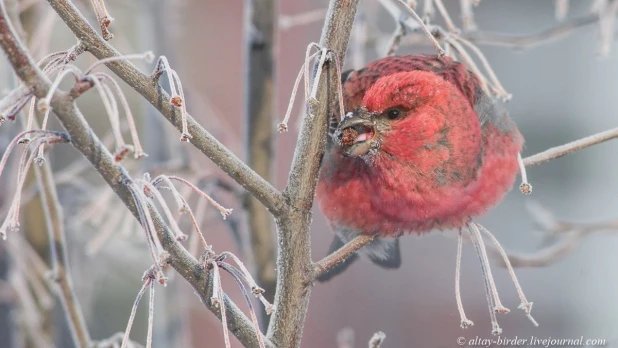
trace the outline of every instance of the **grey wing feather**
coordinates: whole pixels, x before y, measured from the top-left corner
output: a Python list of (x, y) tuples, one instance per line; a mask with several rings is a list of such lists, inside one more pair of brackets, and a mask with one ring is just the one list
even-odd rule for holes
[(476, 90), (476, 99), (474, 104), (474, 108), (479, 118), (482, 127), (488, 122), (496, 127), (503, 132), (507, 132), (515, 128), (515, 125), (509, 116), (507, 111), (503, 103), (484, 93), (480, 87)]
[(399, 242), (399, 238), (378, 238), (364, 248), (364, 251), (373, 263), (387, 269), (396, 269), (400, 267), (402, 262), (401, 258)]
[[(374, 264), (387, 269), (396, 269), (400, 267), (402, 262), (399, 242), (399, 238), (376, 238), (376, 239), (352, 255), (348, 258), (320, 276), (317, 281), (323, 282), (330, 280), (335, 276), (343, 272), (358, 258), (358, 254), (362, 255), (370, 259)], [(340, 230), (334, 238), (329, 250), (329, 254), (339, 249), (355, 237), (357, 233), (347, 230)]]

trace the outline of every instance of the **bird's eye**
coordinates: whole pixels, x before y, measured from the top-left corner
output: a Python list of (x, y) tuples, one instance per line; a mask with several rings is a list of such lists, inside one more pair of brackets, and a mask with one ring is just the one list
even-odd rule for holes
[(397, 109), (392, 109), (387, 112), (387, 117), (392, 120), (399, 118), (401, 114), (401, 111)]

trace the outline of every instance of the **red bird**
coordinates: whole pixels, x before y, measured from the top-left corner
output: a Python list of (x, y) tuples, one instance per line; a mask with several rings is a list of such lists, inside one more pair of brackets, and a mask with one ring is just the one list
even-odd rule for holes
[[(317, 191), (317, 199), (322, 212), (337, 235), (331, 247), (332, 252), (357, 235), (373, 235), (379, 237), (362, 250), (372, 261), (386, 268), (398, 268), (401, 262), (397, 237), (406, 234), (422, 234), (432, 230), (460, 229), (502, 200), (513, 184), (518, 170), (518, 156), (523, 144), (523, 137), (501, 104), (483, 92), (478, 78), (463, 65), (449, 58), (424, 55), (409, 55), (384, 58), (371, 63), (361, 70), (343, 73), (343, 89), (344, 107), (347, 113), (337, 126), (336, 119), (322, 164)], [(354, 256), (321, 277), (324, 281), (342, 271), (350, 264)]]

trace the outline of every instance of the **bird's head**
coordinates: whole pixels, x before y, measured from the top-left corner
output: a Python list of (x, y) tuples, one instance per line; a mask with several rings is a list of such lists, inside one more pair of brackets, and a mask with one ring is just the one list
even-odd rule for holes
[(418, 71), (399, 72), (382, 77), (373, 84), (364, 95), (360, 108), (345, 115), (334, 134), (335, 139), (341, 148), (341, 153), (346, 157), (357, 157), (372, 160), (377, 156), (387, 155), (392, 158), (402, 159), (407, 161), (422, 160), (431, 154), (431, 150), (441, 148), (451, 155), (463, 151), (474, 151), (480, 149), (480, 125), (478, 117), (469, 100), (454, 84), (431, 72)]

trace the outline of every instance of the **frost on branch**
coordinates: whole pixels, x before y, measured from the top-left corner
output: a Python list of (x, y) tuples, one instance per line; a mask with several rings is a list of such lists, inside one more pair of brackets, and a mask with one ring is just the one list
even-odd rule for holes
[(148, 324), (147, 343), (146, 347), (152, 347), (153, 328), (154, 310), (154, 306), (155, 280), (161, 278), (161, 275), (157, 274), (157, 267), (153, 265), (152, 267), (145, 272), (142, 278), (144, 282), (133, 304), (127, 325), (123, 337), (121, 348), (127, 348), (130, 344), (130, 333), (135, 318), (136, 312), (142, 297), (147, 289), (150, 289)]
[(460, 324), (462, 328), (467, 328), (475, 324), (467, 318), (464, 311), (461, 299), (460, 286), (460, 267), (462, 250), (462, 232), (467, 232), (474, 246), (479, 257), (485, 285), (485, 290), (489, 309), (493, 335), (500, 335), (502, 332), (497, 320), (496, 313), (508, 313), (510, 310), (502, 305), (494, 279), (490, 265), (484, 240), (481, 231), (490, 239), (507, 268), (521, 302), (518, 308), (522, 309), (533, 325), (538, 326), (536, 320), (531, 316), (532, 302), (529, 302), (524, 294), (506, 253), (494, 235), (478, 223), (470, 222), (459, 232), (455, 282), (455, 286), (456, 300), (461, 322)]
[[(257, 318), (257, 316), (249, 295), (249, 291), (264, 304), (266, 313), (269, 315), (273, 313), (275, 309), (263, 296), (264, 290), (258, 286), (253, 278), (242, 262), (233, 254), (229, 252), (224, 252), (218, 255), (213, 252), (212, 249), (207, 249), (200, 259), (205, 268), (212, 270), (213, 284), (212, 291), (212, 295), (210, 300), (213, 307), (218, 308), (221, 315), (225, 344), (226, 348), (230, 348), (229, 331), (227, 327), (226, 310), (226, 298), (222, 286), (220, 270), (223, 270), (230, 274), (239, 287), (248, 305), (259, 346), (263, 348), (265, 347)], [(225, 261), (228, 257), (233, 260), (236, 266)]]
[[(219, 309), (222, 319), (226, 347), (230, 347), (226, 315), (226, 301), (221, 282), (220, 274), (221, 270), (228, 272), (235, 280), (240, 287), (247, 301), (255, 328), (258, 341), (263, 348), (264, 344), (253, 305), (250, 299), (249, 292), (261, 301), (269, 315), (274, 310), (272, 306), (263, 296), (264, 290), (258, 285), (242, 262), (233, 253), (225, 252), (217, 255), (212, 251), (212, 247), (207, 243), (202, 234), (197, 221), (185, 197), (174, 187), (174, 182), (180, 183), (214, 206), (221, 213), (224, 218), (231, 213), (231, 209), (226, 209), (192, 183), (187, 180), (177, 176), (160, 175), (153, 179), (146, 173), (143, 178), (125, 183), (130, 189), (138, 211), (139, 219), (146, 234), (146, 238), (154, 263), (146, 278), (146, 282), (136, 301), (135, 307), (148, 284), (153, 292), (153, 280), (157, 279), (159, 283), (164, 284), (167, 280), (162, 271), (162, 267), (166, 264), (168, 256), (161, 245), (150, 211), (156, 208), (162, 209), (168, 224), (177, 241), (183, 241), (188, 236), (182, 232), (172, 212), (165, 199), (159, 191), (164, 190), (170, 191), (180, 214), (188, 214), (205, 250), (200, 258), (205, 270), (212, 270), (213, 286), (210, 305)], [(127, 341), (134, 314), (132, 312), (125, 336)], [(226, 262), (230, 258), (234, 263)]]
[[(339, 79), (337, 86), (338, 90), (339, 112), (340, 116), (344, 114), (342, 87), (341, 74), (341, 63), (335, 52), (321, 46), (316, 43), (310, 43), (307, 48), (304, 62), (300, 69), (294, 84), (284, 119), (278, 126), (278, 130), (280, 133), (288, 131), (288, 124), (300, 82), (304, 78), (305, 85), (304, 92), (304, 100), (306, 104), (306, 111), (309, 116), (313, 115), (313, 110), (319, 101), (317, 99), (317, 91), (323, 67), (327, 61), (334, 62), (336, 73)], [(310, 76), (309, 69), (311, 61), (318, 55), (320, 56), (317, 66), (316, 72), (310, 84)], [(311, 53), (314, 48), (319, 51)]]
[(91, 0), (92, 5), (98, 22), (100, 26), (102, 35), (105, 40), (111, 40), (114, 36), (108, 29), (111, 23), (114, 19), (110, 15), (105, 6), (104, 0)]
[(172, 105), (181, 109), (181, 116), (182, 128), (180, 141), (189, 142), (192, 137), (188, 130), (187, 113), (184, 93), (180, 79), (176, 71), (172, 69), (166, 57), (165, 56), (161, 56), (158, 61), (154, 71), (152, 75), (156, 82), (162, 74), (166, 73), (169, 83), (169, 87), (171, 96), (170, 101)]
[[(112, 61), (134, 59), (152, 61), (153, 57), (152, 52), (108, 58), (98, 61), (84, 72), (76, 66), (71, 64), (84, 50), (84, 45), (79, 42), (69, 50), (50, 54), (39, 61), (38, 65), (43, 66), (42, 70), (50, 79), (56, 75), (46, 96), (35, 102), (35, 98), (28, 94), (14, 103), (9, 109), (3, 119), (13, 120), (16, 115), (30, 101), (26, 130), (32, 129), (35, 107), (44, 114), (41, 129), (46, 130), (49, 116), (52, 110), (51, 103), (52, 97), (66, 76), (73, 75), (75, 85), (71, 91), (72, 96), (76, 97), (84, 93), (90, 88), (95, 87), (100, 97), (110, 121), (116, 143), (115, 159), (119, 163), (128, 153), (133, 152), (136, 158), (147, 156), (144, 152), (140, 142), (134, 118), (132, 114), (127, 100), (118, 83), (110, 75), (100, 72), (92, 72), (96, 67)], [(128, 123), (133, 145), (126, 144), (123, 138), (119, 116), (118, 101), (119, 100), (125, 114)], [(38, 161), (42, 159), (42, 147), (37, 156)], [(30, 140), (24, 137), (22, 142), (26, 143)]]
[(27, 173), (33, 161), (37, 155), (34, 149), (45, 144), (67, 143), (71, 140), (67, 134), (52, 131), (38, 130), (29, 130), (21, 133), (14, 138), (9, 145), (4, 153), (0, 162), (0, 174), (1, 176), (11, 153), (15, 146), (30, 135), (34, 136), (25, 145), (18, 167), (16, 189), (8, 213), (0, 227), (0, 237), (6, 240), (8, 232), (18, 231), (20, 225), (19, 220), (19, 213), (21, 202), (22, 189), (25, 182)]

